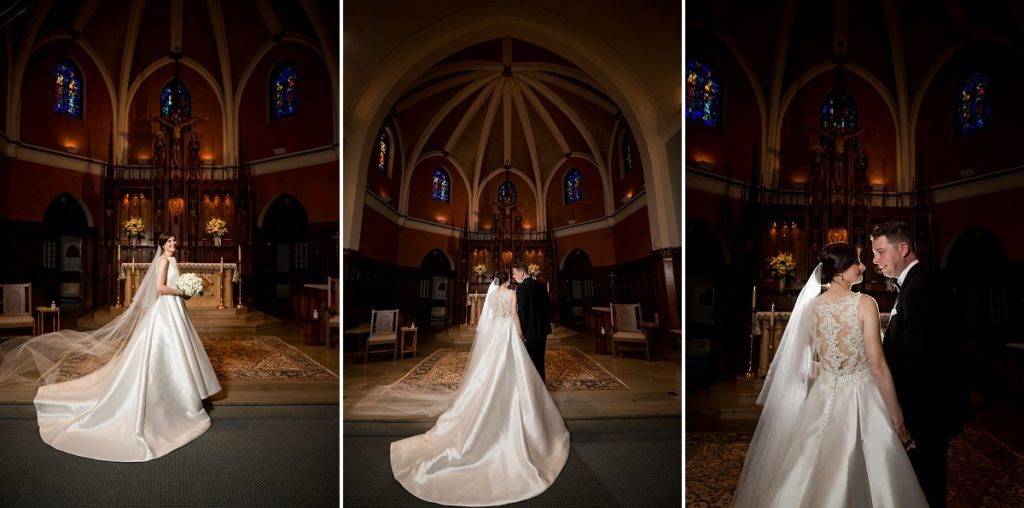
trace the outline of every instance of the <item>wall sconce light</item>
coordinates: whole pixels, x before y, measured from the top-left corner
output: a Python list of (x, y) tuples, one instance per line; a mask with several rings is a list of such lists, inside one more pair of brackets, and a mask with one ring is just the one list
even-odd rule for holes
[(713, 164), (709, 161), (703, 160), (699, 160), (701, 161), (697, 161), (696, 166), (700, 169), (706, 171), (711, 171), (713, 168)]
[(72, 154), (77, 154), (79, 150), (80, 149), (76, 146), (72, 144), (68, 144), (65, 148), (67, 152), (71, 153)]
[(205, 165), (212, 165), (214, 161), (213, 160), (212, 158), (205, 158), (207, 159), (202, 159), (202, 164)]

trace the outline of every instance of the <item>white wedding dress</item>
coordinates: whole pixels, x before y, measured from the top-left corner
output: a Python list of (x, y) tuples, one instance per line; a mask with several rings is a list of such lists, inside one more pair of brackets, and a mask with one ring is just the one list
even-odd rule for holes
[[(854, 294), (833, 302), (822, 302), (819, 297), (812, 303), (814, 333), (813, 348), (820, 360), (820, 372), (803, 402), (791, 431), (794, 437), (783, 455), (783, 460), (760, 474), (774, 475), (752, 506), (801, 507), (926, 507), (927, 503), (905, 450), (894, 430), (879, 390), (873, 378), (858, 314), (861, 293)], [(747, 506), (748, 496), (735, 506)]]
[[(68, 453), (94, 459), (123, 462), (145, 461), (160, 457), (188, 443), (206, 431), (212, 425), (201, 401), (221, 389), (198, 334), (191, 322), (181, 296), (159, 295), (151, 309), (140, 317), (123, 349), (101, 368), (85, 376), (68, 381), (41, 386), (34, 400), (41, 438), (55, 448)], [(179, 273), (175, 258), (169, 258), (166, 285), (173, 288)], [(155, 271), (158, 265), (154, 261), (149, 270)]]
[(514, 291), (492, 286), (484, 305), (472, 351), (460, 387), (451, 404), (429, 432), (392, 443), (390, 454), (393, 475), (409, 492), (424, 500), (447, 505), (484, 506), (507, 504), (539, 495), (554, 482), (567, 460), (570, 444), (569, 434), (561, 416), (531, 360), (513, 322), (516, 311), (513, 302)]

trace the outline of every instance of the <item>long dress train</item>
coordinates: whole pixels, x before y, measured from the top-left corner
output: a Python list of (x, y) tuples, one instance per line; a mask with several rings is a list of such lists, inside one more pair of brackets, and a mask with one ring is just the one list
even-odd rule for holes
[(409, 492), (424, 500), (448, 505), (483, 506), (506, 504), (534, 497), (548, 488), (558, 476), (568, 457), (570, 438), (562, 418), (532, 362), (514, 325), (513, 290), (497, 289), (489, 294), (478, 329), (470, 359), (457, 395), (448, 408), (427, 433), (392, 443), (390, 455), (394, 476)]
[[(93, 459), (123, 462), (145, 461), (160, 457), (188, 443), (206, 431), (212, 423), (201, 402), (221, 389), (198, 334), (189, 318), (182, 297), (161, 294), (149, 313), (142, 317), (122, 351), (101, 368), (87, 375), (70, 381), (41, 386), (34, 400), (41, 437), (47, 443), (61, 451)], [(179, 272), (175, 259), (169, 258), (166, 285), (174, 287)]]

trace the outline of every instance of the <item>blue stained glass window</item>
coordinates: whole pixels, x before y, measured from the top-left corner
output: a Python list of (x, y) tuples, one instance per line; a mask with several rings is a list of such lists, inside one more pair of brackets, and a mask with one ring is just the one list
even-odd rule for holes
[(688, 119), (698, 120), (709, 126), (715, 126), (719, 124), (721, 101), (721, 85), (716, 73), (706, 64), (696, 61), (689, 61), (687, 65), (686, 88), (686, 115)]
[(432, 177), (433, 192), (432, 195), (433, 199), (441, 201), (445, 203), (450, 203), (450, 193), (451, 181), (448, 173), (442, 166), (434, 170)]
[(297, 73), (294, 66), (291, 63), (285, 62), (278, 65), (277, 69), (272, 75), (270, 87), (271, 115), (272, 119), (280, 119), (291, 115), (296, 112), (297, 102)]
[(179, 80), (171, 80), (164, 88), (161, 94), (161, 117), (166, 118), (187, 118), (191, 116), (191, 100), (189, 91), (185, 84)]
[(576, 168), (572, 166), (566, 174), (563, 185), (564, 189), (564, 198), (566, 203), (573, 203), (580, 200), (582, 196), (582, 177), (580, 171)]
[(991, 105), (991, 99), (988, 88), (988, 77), (982, 72), (972, 72), (963, 82), (960, 87), (957, 101), (959, 133), (963, 134), (987, 126), (991, 121), (992, 110)]
[(55, 86), (54, 95), (54, 110), (59, 113), (63, 113), (73, 118), (82, 119), (82, 105), (83, 89), (80, 71), (68, 60), (64, 59), (59, 62), (54, 71)]
[(517, 192), (514, 184), (510, 181), (504, 181), (498, 188), (498, 203), (505, 205), (509, 205), (517, 203)]
[(853, 98), (843, 89), (836, 89), (829, 93), (825, 98), (822, 104), (821, 123), (821, 127), (826, 130), (841, 129), (855, 129), (857, 126), (857, 107)]
[(386, 173), (389, 155), (389, 139), (386, 131), (381, 133), (381, 134), (377, 144), (377, 166), (379, 170)]
[(624, 132), (622, 139), (622, 144), (621, 148), (622, 160), (623, 175), (628, 174), (632, 168), (632, 160), (631, 137), (628, 132)]

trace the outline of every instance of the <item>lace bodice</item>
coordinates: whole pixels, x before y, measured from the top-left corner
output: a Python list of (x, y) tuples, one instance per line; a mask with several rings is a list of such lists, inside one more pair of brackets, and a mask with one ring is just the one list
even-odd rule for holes
[(513, 300), (514, 292), (503, 288), (500, 288), (494, 292), (495, 300), (495, 307), (494, 311), (497, 318), (507, 318), (512, 316), (516, 311)]
[(870, 366), (865, 348), (863, 332), (858, 315), (858, 310), (861, 296), (860, 292), (848, 296), (832, 302), (816, 301), (814, 305), (815, 319), (815, 329), (814, 346), (819, 360), (822, 374), (832, 379), (838, 386), (851, 385), (860, 385), (870, 377)]

